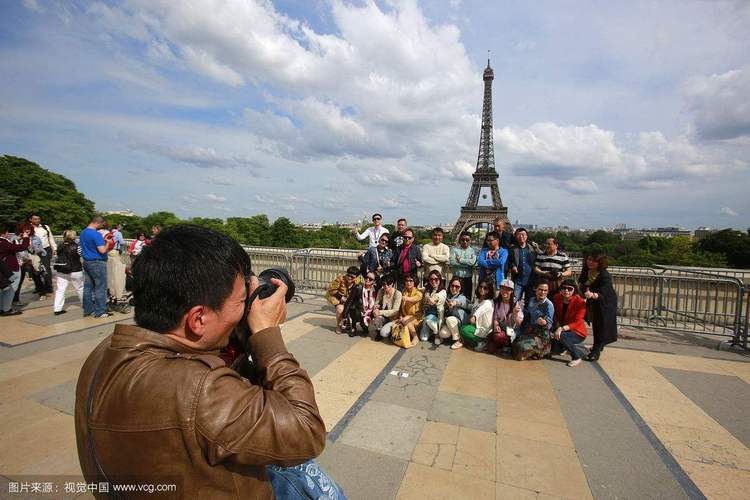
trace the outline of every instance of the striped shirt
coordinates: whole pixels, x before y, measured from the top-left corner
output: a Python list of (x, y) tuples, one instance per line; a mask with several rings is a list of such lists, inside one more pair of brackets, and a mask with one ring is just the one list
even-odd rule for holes
[(551, 256), (545, 253), (538, 254), (536, 257), (536, 266), (545, 272), (554, 272), (561, 273), (571, 268), (570, 262), (566, 254), (558, 251), (556, 254)]

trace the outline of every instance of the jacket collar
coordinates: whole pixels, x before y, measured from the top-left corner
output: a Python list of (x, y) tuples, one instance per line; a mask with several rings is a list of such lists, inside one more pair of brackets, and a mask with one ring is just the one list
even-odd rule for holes
[(218, 355), (219, 350), (200, 350), (191, 348), (180, 343), (166, 336), (135, 325), (120, 324), (116, 324), (112, 338), (111, 347), (116, 348), (134, 348), (140, 350), (163, 350), (173, 352), (185, 353), (201, 355), (207, 354)]

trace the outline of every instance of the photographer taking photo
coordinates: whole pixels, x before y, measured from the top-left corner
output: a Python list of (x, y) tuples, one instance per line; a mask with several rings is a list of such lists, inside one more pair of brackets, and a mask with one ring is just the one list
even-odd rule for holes
[[(326, 430), (316, 404), (313, 386), (307, 374), (285, 347), (279, 326), (286, 318), (287, 285), (280, 279), (270, 279), (272, 295), (261, 294), (251, 303), (246, 317), (246, 298), (259, 287), (258, 278), (252, 276), (250, 259), (238, 243), (222, 233), (190, 225), (177, 225), (162, 231), (142, 252), (133, 268), (133, 293), (136, 325), (116, 324), (114, 332), (90, 354), (81, 371), (76, 390), (75, 421), (79, 460), (87, 482), (177, 484), (175, 498), (240, 498), (247, 499), (344, 497), (338, 488), (311, 460), (324, 450)], [(250, 382), (228, 367), (218, 355), (240, 323), (245, 321), (250, 332), (245, 350), (251, 355), (255, 375)]]

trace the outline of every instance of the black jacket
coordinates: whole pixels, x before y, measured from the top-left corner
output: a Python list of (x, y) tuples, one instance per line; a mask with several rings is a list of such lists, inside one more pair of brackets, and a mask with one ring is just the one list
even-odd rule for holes
[(78, 272), (82, 271), (82, 266), (80, 256), (78, 252), (78, 244), (69, 240), (64, 242), (58, 249), (58, 262), (60, 262), (60, 256), (62, 257), (62, 261), (67, 264), (65, 267), (55, 266), (55, 269), (58, 273), (67, 274), (74, 272)]
[[(421, 247), (415, 243), (410, 248), (407, 256), (409, 263), (409, 268), (408, 275), (416, 276), (418, 268), (416, 264), (418, 262), (422, 265), (421, 252)], [(400, 276), (405, 274), (403, 270), (403, 262), (405, 261), (400, 258), (403, 247), (398, 250), (398, 253), (394, 253), (393, 257), (395, 270), (396, 274)]]
[(588, 278), (588, 270), (585, 265), (579, 280), (581, 294), (587, 290), (599, 294), (599, 298), (586, 300), (588, 316), (591, 322), (594, 335), (594, 344), (602, 346), (617, 341), (618, 337), (617, 328), (617, 295), (614, 289), (611, 275), (606, 269), (602, 270), (589, 288), (585, 285)]

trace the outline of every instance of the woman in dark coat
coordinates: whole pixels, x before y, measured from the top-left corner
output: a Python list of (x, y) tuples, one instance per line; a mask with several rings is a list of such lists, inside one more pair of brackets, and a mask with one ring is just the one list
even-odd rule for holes
[(617, 296), (613, 286), (611, 274), (607, 271), (608, 263), (606, 253), (595, 249), (586, 259), (586, 264), (579, 279), (580, 288), (586, 300), (588, 317), (592, 325), (594, 340), (592, 349), (587, 358), (588, 361), (597, 361), (605, 345), (616, 342), (618, 337), (616, 316), (617, 312)]

